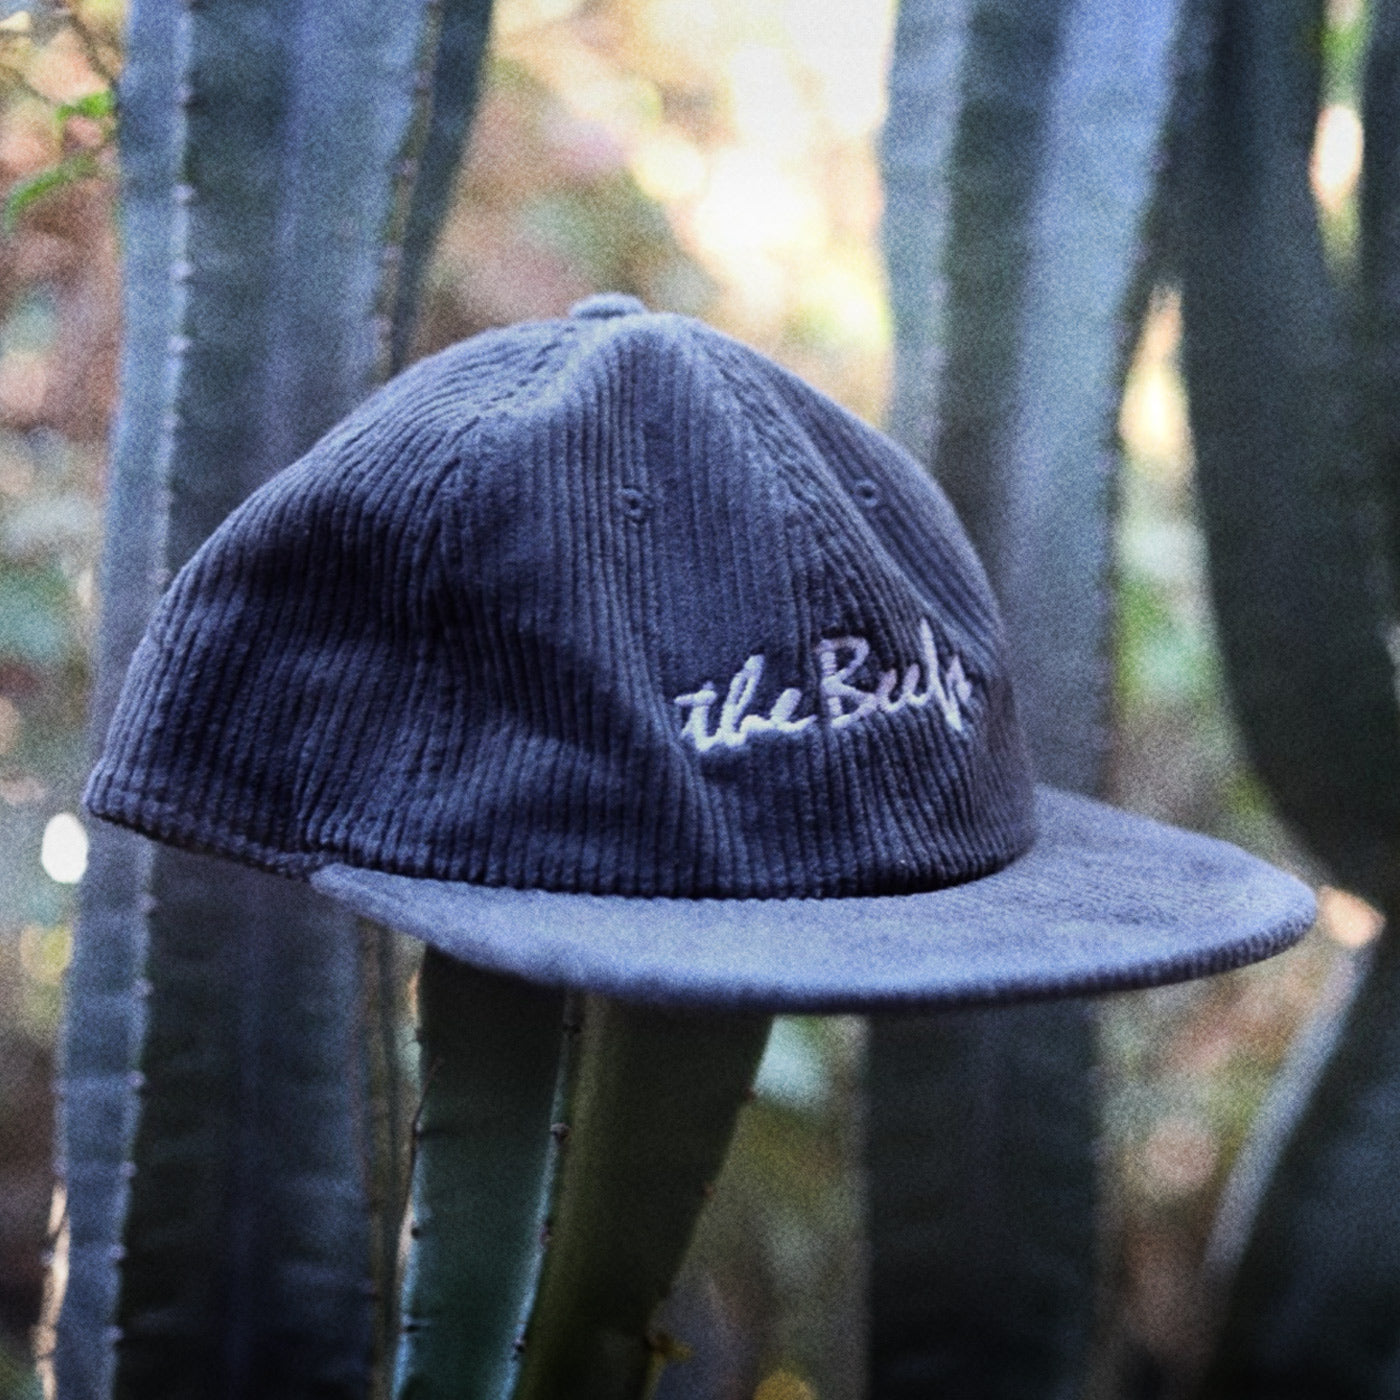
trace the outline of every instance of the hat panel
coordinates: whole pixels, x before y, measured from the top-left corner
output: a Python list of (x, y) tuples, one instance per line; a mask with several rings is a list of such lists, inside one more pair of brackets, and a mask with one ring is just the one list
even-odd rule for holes
[[(493, 429), (522, 388), (556, 377), (574, 350), (572, 335), (559, 344), (545, 340), (523, 369), (517, 356), (493, 382), (479, 373), (460, 375), (450, 402), (457, 420), (464, 406), (482, 410), (465, 419), (434, 479), (448, 536), (425, 542), (433, 559), (402, 559), (405, 578), (434, 581), (418, 595), (420, 606), (401, 619), (404, 632), (393, 664), (401, 676), (388, 695), (402, 713), (382, 722), (371, 764), (327, 806), (317, 837), (319, 847), (367, 864), (452, 877), (477, 868), (503, 882), (513, 875), (512, 861), (491, 855), (493, 845), (524, 853), (508, 839), (524, 806), (511, 784), (518, 779), (520, 734), (543, 733), (547, 741), (522, 766), (536, 784), (551, 786), (549, 706), (563, 703), (554, 684), (571, 668), (543, 666), (521, 652), (513, 633), (549, 634), (560, 611), (540, 565), (539, 505), (552, 483), (530, 480), (531, 455), (511, 433)], [(463, 494), (473, 500), (475, 514), (463, 540)], [(566, 782), (554, 785), (566, 809), (573, 809)], [(548, 443), (534, 458), (551, 459)]]
[[(866, 801), (884, 814), (879, 861), (900, 859), (890, 839), (890, 820), (911, 839), (936, 879), (1003, 859), (1025, 846), (1032, 828), (1028, 771), (1013, 712), (999, 619), (987, 585), (953, 513), (933, 484), (920, 474), (904, 478), (866, 444), (880, 437), (868, 428), (844, 441), (816, 440), (811, 423), (857, 421), (800, 380), (791, 401), (778, 391), (789, 378), (761, 357), (710, 330), (695, 330), (757, 435), (774, 471), (787, 479), (822, 567), (812, 572), (809, 605), (822, 622), (822, 646), (841, 634), (869, 645), (869, 657), (850, 679), (858, 686), (874, 686), (877, 676), (903, 672), (924, 648), (917, 641), (926, 627), (943, 665), (955, 657), (971, 686), (976, 721), (958, 729), (935, 718), (936, 706), (919, 715), (874, 716), (870, 732), (879, 739), (861, 765)], [(940, 587), (921, 590), (847, 494), (850, 480), (918, 523)], [(852, 827), (880, 831), (882, 823), (866, 817)]]
[(983, 771), (964, 780), (986, 794), (985, 816), (1005, 826), (1023, 831), (1030, 798), (1029, 762), (1016, 714), (1004, 632), (998, 607), (980, 562), (946, 497), (931, 476), (898, 444), (773, 362), (754, 355), (755, 371), (782, 401), (789, 415), (789, 436), (807, 443), (814, 458), (824, 464), (896, 575), (939, 619), (950, 645), (985, 678), (987, 699), (986, 727), (989, 762)]
[[(662, 595), (666, 648), (661, 672), (665, 695), (684, 698), (713, 693), (704, 733), (717, 739), (726, 697), (743, 667), (751, 668), (747, 716), (770, 717), (786, 692), (801, 696), (787, 720), (807, 727), (798, 735), (757, 731), (745, 743), (700, 745), (681, 732), (680, 765), (693, 779), (725, 848), (707, 854), (756, 893), (846, 893), (893, 884), (948, 882), (1009, 858), (1028, 838), (970, 851), (935, 792), (910, 793), (910, 773), (937, 767), (947, 721), (910, 710), (895, 724), (876, 723), (860, 738), (828, 726), (822, 696), (821, 642), (853, 632), (904, 674), (918, 649), (918, 609), (896, 577), (862, 559), (865, 577), (853, 577), (810, 503), (821, 490), (807, 461), (784, 465), (760, 426), (774, 418), (769, 404), (735, 395), (703, 339), (684, 322), (676, 358), (688, 367), (692, 397), (663, 412), (668, 431), (655, 435), (652, 478), (662, 478), (656, 554), (681, 561)], [(670, 720), (673, 736), (687, 718), (684, 709)]]
[(557, 890), (688, 896), (871, 894), (954, 883), (1002, 864), (1030, 840), (1024, 771), (1001, 772), (1002, 683), (980, 573), (932, 597), (913, 587), (877, 534), (849, 508), (811, 429), (742, 355), (715, 352), (716, 336), (679, 317), (516, 329), (462, 345), (409, 371), (234, 515), (174, 588), (157, 632), (167, 640), (132, 673), (173, 748), (141, 721), (152, 782), (131, 785), (137, 822), (167, 822), (181, 839), (293, 871), (333, 860), (409, 874)]
[(345, 850), (349, 830), (370, 853), (376, 813), (401, 801), (410, 771), (389, 756), (428, 745), (434, 707), (422, 699), (432, 669), (424, 653), (432, 637), (424, 600), (434, 583), (435, 491), (454, 466), (451, 442), (467, 420), (460, 383), (518, 385), (538, 359), (538, 346), (487, 339), (468, 354), (450, 352), (382, 390), (295, 465), (272, 480), (233, 512), (175, 579), (133, 661), (101, 761), (90, 780), (89, 806), (156, 834), (294, 871), (317, 863), (321, 851)]
[[(713, 732), (737, 673), (753, 663), (752, 713), (766, 716), (788, 689), (803, 697), (789, 718), (796, 724), (814, 708), (816, 673), (808, 642), (813, 626), (804, 576), (815, 564), (800, 533), (795, 503), (782, 481), (768, 470), (750, 424), (733, 406), (708, 358), (697, 351), (684, 321), (667, 325), (670, 351), (644, 354), (660, 378), (648, 406), (647, 471), (656, 506), (642, 535), (657, 574), (655, 666), (652, 685), (656, 716), (679, 787), (694, 806), (696, 827), (706, 843), (688, 854), (696, 885), (725, 888), (740, 880), (759, 893), (802, 887), (836, 862), (802, 804), (812, 780), (802, 735), (765, 745), (756, 740), (734, 751), (718, 746), (737, 761), (703, 762), (684, 726), (700, 719), (696, 707), (677, 702), (714, 691), (705, 727)], [(793, 832), (807, 830), (805, 860), (795, 857)]]
[(817, 450), (833, 464), (852, 502), (884, 547), (916, 586), (965, 631), (967, 646), (994, 639), (998, 650), (1005, 647), (1004, 631), (999, 609), (984, 570), (949, 502), (930, 473), (892, 440), (832, 404), (832, 412), (804, 414), (803, 426)]
[[(444, 700), (463, 744), (448, 783), (454, 798), (434, 805), (430, 867), (487, 883), (654, 894), (775, 896), (914, 888), (961, 879), (1004, 862), (1030, 839), (1025, 820), (998, 820), (971, 800), (987, 762), (979, 736), (954, 731), (945, 706), (930, 703), (928, 675), (948, 681), (949, 639), (865, 530), (848, 512), (824, 520), (811, 504), (824, 491), (819, 460), (778, 461), (754, 421), (774, 418), (770, 404), (738, 402), (707, 351), (676, 318), (652, 318), (624, 335), (607, 326), (576, 342), (548, 380), (483, 421), (465, 445), (444, 543), (456, 653), (445, 669), (460, 691)], [(872, 718), (865, 735), (832, 723), (821, 670), (843, 636), (859, 639), (836, 656), (847, 665), (857, 645), (871, 652), (867, 667), (851, 678), (873, 689), (886, 670), (909, 676), (922, 704)], [(727, 697), (748, 690), (741, 720), (761, 722), (742, 743), (717, 742)], [(1006, 807), (1020, 786), (990, 785)], [(940, 658), (929, 668), (923, 631)], [(960, 701), (970, 722), (979, 701)], [(712, 693), (707, 714), (694, 698)]]
[(780, 428), (772, 437), (779, 450), (801, 457), (819, 484), (811, 494), (818, 507), (863, 534), (856, 520), (868, 527), (867, 548), (890, 555), (887, 566), (906, 589), (912, 585), (936, 611), (942, 625), (955, 634), (959, 649), (984, 667), (1005, 668), (1005, 639), (1000, 613), (982, 565), (950, 503), (934, 479), (895, 442), (787, 370), (716, 331), (704, 329), (705, 343), (720, 362), (743, 367), (733, 380), (747, 395), (762, 394)]
[(615, 363), (616, 347), (595, 342), (571, 363), (547, 390), (480, 425), (464, 453), (443, 552), (451, 587), (452, 694), (444, 699), (464, 735), (450, 812), (438, 812), (439, 849), (464, 878), (500, 883), (647, 891), (675, 888), (684, 854), (717, 847), (672, 750), (673, 706), (656, 684), (654, 597), (664, 563), (647, 542), (661, 505), (648, 478), (640, 395)]
[[(461, 734), (442, 722), (449, 664), (440, 529), (446, 513), (440, 496), (459, 477), (462, 452), (483, 412), (498, 409), (568, 353), (570, 338), (551, 334), (548, 326), (528, 326), (509, 333), (490, 333), (420, 364), (382, 392), (373, 419), (397, 422), (399, 438), (364, 444), (338, 468), (348, 479), (364, 475), (337, 509), (327, 502), (329, 532), (337, 542), (328, 557), (350, 562), (344, 575), (326, 577), (325, 587), (338, 600), (318, 639), (308, 623), (297, 660), (283, 667), (288, 720), (303, 733), (296, 808), (305, 849), (398, 869), (448, 874), (452, 867), (442, 860), (434, 817), (460, 766)], [(298, 722), (298, 708), (319, 722)]]

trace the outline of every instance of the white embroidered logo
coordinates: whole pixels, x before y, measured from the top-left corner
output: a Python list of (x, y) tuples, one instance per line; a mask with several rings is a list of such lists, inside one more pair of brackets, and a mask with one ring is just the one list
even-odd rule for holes
[[(821, 674), (820, 701), (832, 728), (844, 728), (877, 713), (895, 713), (905, 708), (921, 709), (935, 703), (950, 729), (961, 734), (964, 728), (963, 708), (973, 693), (959, 657), (954, 653), (945, 669), (941, 669), (932, 629), (926, 619), (919, 626), (921, 661), (909, 665), (901, 675), (897, 668), (882, 672), (873, 691), (863, 689), (852, 682), (869, 657), (870, 645), (866, 638), (851, 636), (823, 639), (815, 648)], [(798, 734), (818, 722), (817, 713), (793, 717), (804, 697), (798, 688), (783, 689), (766, 715), (747, 713), (757, 693), (766, 662), (763, 653), (750, 656), (731, 680), (714, 731), (709, 728), (710, 714), (720, 694), (710, 681), (697, 691), (676, 697), (674, 703), (685, 713), (682, 733), (702, 754), (720, 745), (732, 749), (743, 747), (751, 735), (765, 733)]]

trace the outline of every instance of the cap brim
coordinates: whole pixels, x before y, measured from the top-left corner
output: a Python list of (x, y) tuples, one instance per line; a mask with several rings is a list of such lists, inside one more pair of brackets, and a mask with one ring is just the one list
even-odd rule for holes
[(933, 892), (875, 897), (758, 900), (642, 898), (522, 890), (416, 878), (333, 864), (312, 874), (312, 886), (357, 912), (412, 934), (464, 962), (531, 981), (657, 1004), (796, 1012), (850, 1012), (966, 1006), (1137, 988), (1217, 973), (1266, 957), (1297, 941), (1314, 920), (1315, 900), (1306, 885), (1229, 844), (1132, 815), (1085, 798), (1041, 787), (1037, 792), (1038, 839), (1028, 852), (994, 875)]

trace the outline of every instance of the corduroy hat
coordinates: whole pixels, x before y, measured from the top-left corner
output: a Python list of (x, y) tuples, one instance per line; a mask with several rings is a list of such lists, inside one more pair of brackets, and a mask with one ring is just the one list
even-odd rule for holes
[(824, 1010), (964, 1004), (1138, 986), (1220, 971), (1278, 951), (1310, 924), (1314, 902), (1304, 885), (1231, 846), (1032, 784), (1014, 707), (1001, 623), (981, 567), (943, 494), (897, 445), (767, 359), (695, 321), (610, 294), (581, 303), (569, 318), (489, 331), (403, 373), (232, 514), (173, 581), (137, 653), (85, 800), (92, 812), (158, 839), (280, 871), (469, 963), (534, 980), (662, 1003)]

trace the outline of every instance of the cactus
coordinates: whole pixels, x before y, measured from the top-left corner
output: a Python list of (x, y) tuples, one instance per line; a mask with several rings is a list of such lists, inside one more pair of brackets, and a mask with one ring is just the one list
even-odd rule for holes
[[(364, 1394), (371, 1332), (369, 1224), (354, 1079), (343, 1071), (356, 1052), (358, 960), (353, 924), (305, 891), (261, 875), (103, 831), (83, 899), (66, 1010), (60, 1159), (70, 1224), (69, 1281), (59, 1320), (55, 1367), (65, 1397), (206, 1393), (212, 1380), (228, 1395)], [(406, 328), (412, 307), (396, 297), (397, 241), (408, 223), (421, 264), (440, 203), (411, 208), (412, 143), (424, 139), (423, 102), (434, 62), (463, 85), (473, 76), (483, 27), (459, 24), (462, 9), (480, 17), (482, 3), (456, 4), (444, 25), (458, 46), (438, 59), (438, 10), (427, 0), (405, 0), (387, 8), (357, 0), (279, 8), (257, 0), (207, 6), (136, 0), (120, 103), (128, 333), (115, 449), (95, 727), (100, 734), (122, 671), (161, 584), (244, 495), (300, 453), (384, 374), (391, 312)], [(426, 134), (438, 183), (447, 181), (471, 102), (446, 93), (433, 110), (451, 132)]]
[[(65, 1397), (220, 1391), (243, 1395), (361, 1395), (381, 1384), (366, 1364), (373, 1345), (386, 1369), (397, 1330), (399, 1111), (394, 1103), (396, 942), (381, 929), (360, 930), (301, 888), (210, 859), (166, 850), (105, 829), (99, 834), (68, 988), (63, 1156), (71, 1227), (69, 1286), (60, 1317), (56, 1372)], [(408, 352), (413, 308), (471, 115), (490, 8), (483, 0), (399, 4), (387, 15), (361, 2), (307, 7), (293, 26), (260, 0), (215, 8), (139, 0), (121, 106), (129, 327), (115, 469), (96, 733), (162, 583), (241, 497), (298, 454)], [(675, 1272), (763, 1044), (766, 1020), (677, 1018), (596, 1003), (579, 1050), (572, 1153), (551, 1133), (574, 1078), (563, 998), (472, 972), (430, 953), (421, 978), (425, 1072), (414, 1179), (413, 1230), (395, 1386), (400, 1394), (556, 1393), (583, 1373), (593, 1394), (631, 1396), (650, 1384), (664, 1357), (646, 1327)], [(542, 1273), (545, 1210), (556, 1244)], [(702, 1042), (710, 1068), (697, 1086), (694, 1061)], [(343, 1071), (361, 1053), (364, 1080)], [(377, 1160), (366, 1182), (365, 1145)]]
[(545, 1197), (564, 1117), (560, 1081), (567, 1082), (565, 996), (467, 968), (430, 948), (424, 955), (418, 991), (423, 1097), (416, 1127), (410, 1252), (405, 1279), (395, 1393), (403, 1400), (441, 1396), (508, 1395), (517, 1365), (522, 1318), (538, 1275), (546, 1213)]
[(368, 1199), (370, 1242), (370, 1284), (374, 1299), (371, 1386), (371, 1400), (382, 1400), (390, 1393), (400, 1322), (398, 1287), (403, 1215), (408, 1202), (410, 1157), (408, 1146), (417, 1100), (406, 1069), (406, 995), (418, 957), (415, 941), (384, 926), (360, 920), (361, 993), (364, 1076), (362, 1090), (368, 1111), (364, 1136), (369, 1164)]
[(424, 959), (419, 993), (425, 1099), (416, 1136), (412, 1227), (396, 1388), (399, 1400), (489, 1396), (522, 1400), (632, 1400), (649, 1392), (669, 1354), (666, 1342), (649, 1331), (651, 1317), (676, 1275), (710, 1183), (717, 1174), (768, 1033), (769, 1017), (682, 1014), (627, 1006), (598, 996), (567, 998), (465, 968), (430, 949)]
[(1307, 176), (1321, 83), (1321, 5), (1291, 0), (1280, 5), (1222, 4), (1215, 9), (1215, 44), (1180, 160), (1181, 209), (1176, 242), (1183, 290), (1184, 359), (1211, 576), (1227, 673), (1252, 759), (1285, 817), (1346, 885), (1382, 903), (1393, 894), (1400, 815), (1400, 723), (1384, 629), (1387, 603), (1378, 578), (1378, 551), (1366, 516), (1360, 387), (1367, 370), (1347, 342), (1348, 313), (1329, 270)]
[[(67, 1394), (85, 1398), (110, 1394), (113, 1353), (108, 1331), (114, 1322), (129, 1181), (126, 1173), (139, 1109), (133, 1082), (144, 1032), (142, 899), (149, 884), (152, 845), (116, 827), (94, 831), (73, 960), (66, 978), (57, 1173), (64, 1187), (68, 1222), (68, 1276), (53, 1364)], [(132, 7), (122, 99), (122, 199), (127, 246), (122, 412), (117, 422), (107, 506), (107, 535), (124, 543), (104, 553), (102, 583), (104, 602), (92, 709), (94, 734), (102, 734), (113, 710), (127, 661), (138, 643), (158, 589), (160, 496), (163, 473), (164, 364), (177, 313), (175, 287), (169, 275), (176, 212), (172, 195), (182, 134), (176, 91), (180, 80), (179, 9), (173, 5), (145, 3)]]
[[(1387, 643), (1393, 604), (1385, 585), (1397, 562), (1395, 369), (1397, 134), (1400, 5), (1380, 0), (1373, 6), (1364, 102), (1367, 128), (1358, 268), (1343, 276), (1329, 262), (1307, 173), (1322, 81), (1323, 5), (1222, 0), (1210, 7), (1209, 58), (1196, 84), (1174, 174), (1181, 214), (1170, 245), (1183, 285), (1184, 355), (1213, 590), (1227, 672), (1249, 754), (1285, 818), (1333, 876), (1394, 914), (1400, 817), (1400, 719)], [(1200, 1386), (1204, 1396), (1327, 1395), (1344, 1400), (1393, 1393), (1400, 1340), (1400, 1294), (1392, 1266), (1400, 1229), (1392, 1167), (1400, 1147), (1400, 1024), (1396, 1021), (1397, 951), (1392, 929), (1370, 956), (1354, 997), (1322, 1013), (1301, 1049), (1289, 1093), (1276, 1095), (1227, 1197), (1233, 1215), (1220, 1239), (1221, 1328)]]
[[(1102, 784), (1108, 675), (1108, 580), (1116, 415), (1128, 350), (1146, 301), (1145, 244), (1169, 123), (1181, 4), (970, 0), (962, 6), (903, 0), (899, 14), (883, 160), (888, 198), (884, 233), (896, 327), (894, 429), (934, 466), (980, 550), (1004, 608), (1024, 721), (1039, 777), (1084, 792)], [(932, 1387), (980, 1396), (1072, 1393), (1082, 1384), (1095, 1311), (1097, 1114), (1094, 1103), (1095, 1020), (1083, 1002), (874, 1024), (871, 1043), (872, 1375), (880, 1396), (923, 1395)]]
[(492, 10), (491, 0), (453, 0), (443, 6), (428, 97), (431, 104), (403, 229), (401, 261), (398, 272), (390, 341), (391, 369), (396, 372), (407, 362), (420, 297), (437, 234), (445, 218), (478, 98)]
[(568, 1137), (561, 1153), (557, 1202), (548, 1223), (549, 1245), (537, 1295), (525, 1331), (517, 1400), (625, 1400), (648, 1393), (672, 1351), (684, 1352), (648, 1330), (652, 1314), (672, 1285), (709, 1189), (719, 1170), (768, 1036), (772, 1018), (750, 1013), (685, 1013), (630, 1006), (597, 996), (585, 998)]

